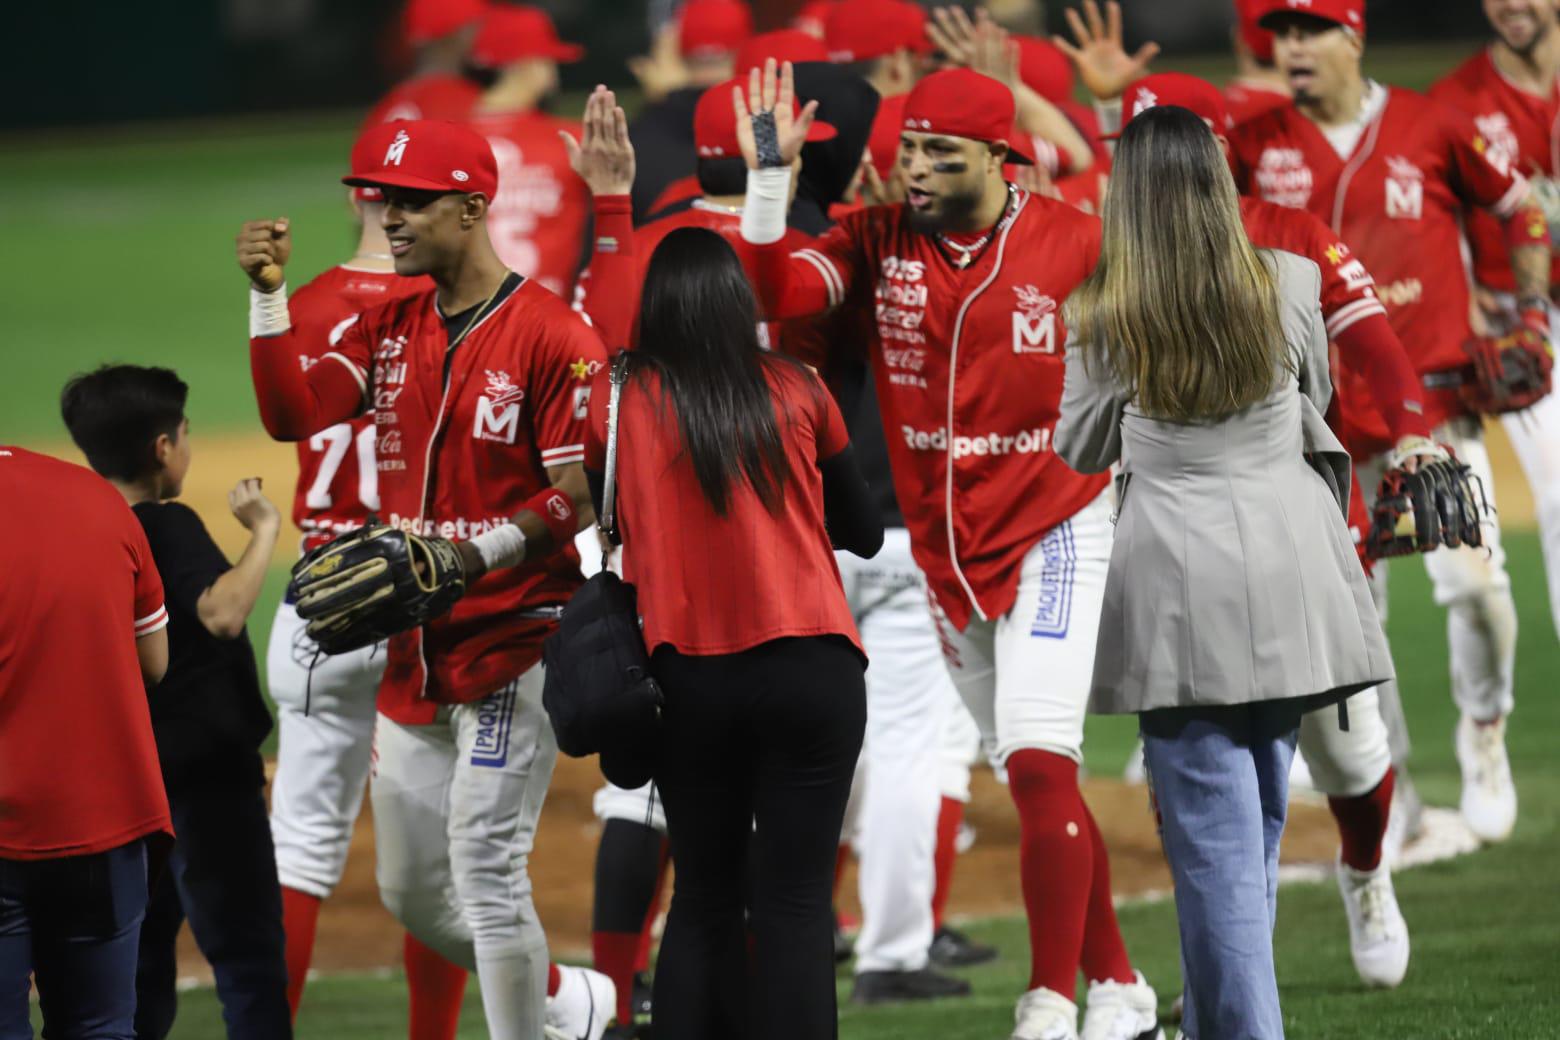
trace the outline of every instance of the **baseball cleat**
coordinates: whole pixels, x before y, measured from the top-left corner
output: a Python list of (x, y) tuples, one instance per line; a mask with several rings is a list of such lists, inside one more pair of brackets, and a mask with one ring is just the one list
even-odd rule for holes
[(1465, 714), (1460, 718), (1455, 737), (1456, 753), (1463, 780), (1460, 810), (1471, 831), (1482, 841), (1492, 843), (1504, 841), (1512, 832), (1517, 812), (1517, 795), (1512, 778), (1504, 740), (1505, 716), (1488, 723), (1480, 723)]
[(851, 999), (852, 1003), (866, 1005), (929, 1000), (970, 995), (971, 987), (967, 981), (940, 973), (929, 967), (914, 971), (865, 971), (856, 974)]
[(1025, 993), (1019, 1000), (1015, 1009), (1015, 1028), (1008, 1040), (1079, 1040), (1077, 1029), (1077, 1009), (1074, 1003), (1057, 993), (1044, 987), (1039, 987)]
[(1140, 971), (1134, 972), (1135, 981), (1131, 983), (1108, 981), (1091, 982), (1088, 988), (1087, 1001), (1079, 1040), (1164, 1040), (1157, 1013), (1157, 996)]
[(999, 952), (995, 947), (975, 942), (967, 935), (952, 928), (942, 927), (937, 930), (928, 951), (929, 960), (940, 967), (947, 968), (967, 967), (988, 962), (995, 959)]
[(1405, 976), (1410, 954), (1410, 941), (1407, 926), (1396, 901), (1390, 869), (1385, 860), (1373, 871), (1357, 871), (1340, 861), (1337, 865), (1337, 878), (1348, 920), (1352, 958), (1359, 976), (1370, 987), (1395, 988)]
[(601, 1040), (615, 1012), (617, 989), (609, 977), (597, 971), (559, 964), (560, 981), (557, 994), (548, 999), (545, 1012), (545, 1034), (548, 1040)]

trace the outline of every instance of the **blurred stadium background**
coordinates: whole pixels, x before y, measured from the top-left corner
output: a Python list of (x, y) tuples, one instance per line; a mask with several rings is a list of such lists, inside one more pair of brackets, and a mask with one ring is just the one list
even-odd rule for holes
[[(75, 458), (58, 417), (57, 392), (69, 374), (112, 359), (173, 366), (191, 383), (195, 463), (187, 497), (231, 553), (243, 544), (221, 496), (237, 477), (260, 474), (283, 512), (290, 500), (294, 458), (260, 431), (245, 361), (245, 284), (232, 259), (231, 239), (242, 219), (289, 215), (297, 241), (289, 279), (295, 286), (348, 254), (356, 236), (338, 179), (361, 115), (407, 68), (395, 0), (72, 0), (8, 6), (13, 50), (0, 71), (6, 103), (0, 111), (0, 311), (6, 336), (0, 380), (0, 439)], [(1523, 808), (1515, 837), (1503, 846), (1401, 875), (1398, 894), (1413, 933), (1414, 960), (1406, 983), (1388, 994), (1361, 991), (1349, 961), (1346, 926), (1331, 883), (1290, 885), (1280, 899), (1277, 947), (1291, 1037), (1560, 1037), (1560, 913), (1552, 863), (1560, 849), (1560, 654), (1549, 619), (1528, 490), (1497, 433), (1501, 498), (1522, 629), (1510, 750)], [(842, 1011), (847, 1040), (1003, 1037), (1028, 968), (1010, 847), (1011, 807), (985, 774), (973, 816), (981, 835), (954, 893), (954, 909), (1005, 957), (973, 974), (975, 998), (929, 1007)], [(321, 918), (321, 951), (335, 941), (339, 966), (311, 985), (299, 1023), (300, 1037), (362, 1038), (404, 1035), (405, 990), (392, 972), (399, 944), (377, 951), (388, 922), (371, 888), (371, 843), (365, 830), (355, 846), (351, 885)], [(1394, 564), (1392, 634), (1417, 744), (1414, 773), (1429, 801), (1454, 805), (1458, 789), (1442, 613), (1432, 606), (1419, 563)], [(561, 956), (578, 958), (589, 911), (594, 763), (562, 762), (533, 864), (544, 919)], [(1481, 45), (1486, 33), (1479, 0), (1371, 0), (1366, 70), (1384, 82), (1422, 88)], [(558, 114), (576, 116), (591, 83), (620, 87), (631, 113), (637, 100), (624, 59), (645, 52), (653, 28), (672, 14), (672, 0), (544, 0), (563, 38), (586, 45), (585, 60), (564, 68)], [(1105, 782), (1090, 787), (1090, 801), (1119, 821), (1118, 878), (1135, 896), (1121, 916), (1129, 946), (1168, 1005), (1179, 976), (1173, 908), (1142, 894), (1159, 877), (1142, 795)], [(1126, 0), (1128, 45), (1154, 38), (1166, 49), (1156, 68), (1193, 72), (1220, 83), (1230, 75), (1230, 0)], [(1117, 777), (1133, 736), (1130, 721), (1091, 721), (1086, 762), (1095, 777)], [(191, 955), (191, 988), (173, 1036), (189, 1040), (223, 1035), (218, 1007)], [(993, 0), (1028, 31), (1064, 30), (1062, 1)], [(285, 539), (249, 631), (260, 655), (294, 544)], [(1298, 810), (1301, 860), (1331, 861), (1330, 824), (1315, 806)], [(754, 0), (756, 28), (783, 26), (800, 0)], [(473, 985), (461, 1036), (485, 1036)]]

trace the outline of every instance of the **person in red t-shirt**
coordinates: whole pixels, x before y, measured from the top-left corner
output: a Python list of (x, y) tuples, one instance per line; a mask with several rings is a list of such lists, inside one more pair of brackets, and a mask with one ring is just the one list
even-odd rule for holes
[(0, 545), (5, 546), (5, 579), (0, 592), (0, 822), (0, 993), (0, 1035), (30, 1037), (29, 974), (37, 983), (45, 1031), (50, 1035), (134, 1036), (137, 951), (148, 894), (148, 853), (160, 861), (173, 834), (145, 692), (163, 677), (169, 658), (164, 591), (142, 526), (110, 483), (82, 467), (11, 446), (0, 448), (0, 493), (7, 502), (27, 505), (0, 513)]
[[(499, 176), (491, 148), (474, 130), (450, 123), (411, 121), (380, 127), (375, 168), (344, 178), (351, 185), (379, 188), (386, 199), (381, 219), (399, 275), (432, 277), (432, 288), (366, 310), (306, 373), (293, 360), (300, 347), (286, 304), (283, 268), (291, 249), (285, 221), (251, 221), (239, 238), (239, 262), (252, 281), (250, 358), (262, 420), (273, 437), (295, 441), (375, 407), (380, 501), (388, 524), (423, 536), (455, 540), (465, 575), (466, 593), (448, 614), (390, 639), (376, 727), (373, 798), (381, 898), (405, 927), (446, 958), (478, 971), (489, 1032), (505, 1040), (542, 1035), (546, 991), (561, 980), (549, 967), (524, 868), (556, 754), (556, 742), (541, 703), (541, 644), (581, 578), (572, 539), (591, 515), (582, 465), (591, 376), (606, 360), (599, 338), (551, 292), (503, 267), (489, 241), (486, 216)], [(430, 788), (450, 792), (431, 812), (425, 796)]]
[(550, 18), (541, 8), (495, 4), (485, 16), (471, 56), (475, 65), (494, 70), (498, 78), (471, 109), (470, 124), (490, 142), (498, 167), (499, 187), (488, 216), (489, 231), (500, 260), (511, 269), (569, 300), (584, 258), (590, 202), (585, 185), (571, 169), (560, 133), (579, 133), (577, 124), (548, 115), (544, 106), (558, 91), (558, 63), (580, 61), (582, 48), (558, 39)]
[[(826, 1040), (837, 1034), (831, 894), (835, 852), (865, 724), (864, 656), (830, 544), (869, 558), (882, 544), (882, 525), (850, 446), (842, 415), (816, 376), (797, 360), (761, 350), (756, 334), (756, 305), (743, 268), (725, 238), (706, 228), (676, 228), (659, 244), (646, 272), (637, 346), (617, 409), (617, 499), (625, 578), (634, 583), (650, 665), (666, 696), (654, 779), (664, 803), (676, 879), (654, 984), (655, 1033), (693, 1040), (748, 1035), (803, 1040)], [(607, 441), (606, 373), (597, 373), (586, 450), (587, 467), (602, 471)]]
[[(1003, 164), (1030, 160), (1010, 144), (1015, 102), (1004, 84), (968, 69), (943, 70), (921, 81), (906, 102), (900, 154), (908, 201), (851, 213), (812, 247), (791, 254), (780, 244), (790, 161), (800, 148), (811, 108), (792, 121), (790, 67), (777, 79), (772, 62), (738, 100), (741, 141), (749, 169), (743, 238), (760, 246), (760, 296), (767, 316), (784, 319), (855, 301), (872, 309), (878, 335), (871, 356), (896, 488), (916, 561), (927, 576), (952, 676), (981, 731), (988, 754), (1006, 767), (1021, 826), (1021, 876), (1030, 927), (1032, 964), (1028, 992), (1018, 1001), (1016, 1037), (1071, 1036), (1078, 1030), (1073, 996), (1080, 966), (1091, 985), (1084, 1032), (1157, 1029), (1154, 991), (1130, 964), (1110, 902), (1105, 846), (1077, 787), (1077, 770), (1110, 539), (1108, 478), (1076, 474), (1051, 451), (1063, 372), (1061, 304), (1092, 268), (1099, 249), (1100, 223), (1062, 203), (1034, 196), (1003, 181)], [(756, 150), (754, 124), (764, 130), (772, 118), (779, 146)]]
[[(1279, 204), (1308, 210), (1329, 223), (1380, 281), (1377, 292), (1425, 387), (1426, 416), (1435, 437), (1472, 468), (1493, 500), (1494, 483), (1479, 416), (1471, 412), (1457, 390), (1468, 375), (1470, 292), (1460, 250), (1460, 212), (1469, 207), (1489, 208), (1503, 224), (1519, 286), (1523, 322), (1547, 338), (1550, 247), (1546, 222), (1520, 172), (1460, 113), (1415, 93), (1370, 82), (1360, 72), (1365, 24), (1362, 0), (1284, 0), (1261, 19), (1275, 34), (1275, 59), (1290, 81), (1296, 103), (1250, 120), (1230, 133), (1231, 162), (1240, 189)], [(1475, 834), (1488, 841), (1504, 840), (1515, 823), (1516, 799), (1504, 745), (1504, 720), (1511, 710), (1517, 621), (1496, 517), (1489, 516), (1483, 548), (1441, 549), (1424, 557), (1437, 602), (1448, 607), (1452, 694), (1461, 712), (1456, 744), (1464, 779), (1461, 811)], [(1391, 459), (1386, 419), (1349, 385), (1359, 376), (1343, 371), (1340, 400), (1345, 442), (1359, 465), (1361, 485), (1372, 494)], [(1376, 567), (1372, 587), (1384, 598), (1387, 567)]]
[[(1485, 4), (1485, 12), (1497, 37), (1489, 46), (1431, 87), (1430, 96), (1471, 116), (1480, 133), (1527, 176), (1552, 228), (1560, 227), (1560, 59), (1560, 12), (1550, 0), (1504, 0)], [(1556, 631), (1560, 633), (1560, 394), (1550, 393), (1536, 404), (1519, 412), (1502, 414), (1500, 420), (1527, 477), (1534, 498), (1549, 587), (1549, 600)], [(1472, 253), (1475, 296), (1482, 325), (1495, 334), (1511, 332), (1519, 325), (1517, 286), (1499, 223), (1483, 210), (1471, 209), (1464, 213), (1466, 237)], [(1560, 265), (1552, 265), (1550, 295), (1551, 316), (1559, 298)]]
[(483, 0), (410, 0), (404, 12), (404, 30), (407, 41), (417, 52), (412, 76), (390, 90), (369, 112), (361, 127), (365, 130), (375, 124), (400, 120), (429, 119), (451, 121), (464, 119), (481, 92), (479, 86), (464, 75), (464, 66), (486, 6)]

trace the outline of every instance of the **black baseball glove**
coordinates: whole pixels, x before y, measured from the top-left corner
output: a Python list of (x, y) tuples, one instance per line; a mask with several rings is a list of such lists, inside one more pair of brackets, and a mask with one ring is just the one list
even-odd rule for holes
[(364, 647), (420, 625), (448, 611), (465, 592), (465, 572), (454, 543), (446, 539), (419, 536), (371, 521), (362, 528), (341, 536), (305, 555), (293, 568), (287, 592), (300, 617), (308, 622), (307, 633), (326, 654), (338, 654)]
[(1553, 347), (1545, 336), (1532, 329), (1522, 328), (1506, 336), (1476, 339), (1468, 344), (1466, 349), (1473, 362), (1472, 378), (1462, 384), (1460, 395), (1465, 404), (1475, 412), (1485, 415), (1498, 415), (1529, 408), (1552, 391)]
[(1482, 524), (1489, 508), (1480, 480), (1471, 474), (1469, 467), (1453, 458), (1421, 464), (1412, 474), (1400, 468), (1389, 469), (1383, 476), (1372, 512), (1371, 528), (1365, 545), (1370, 559), (1430, 552), (1440, 547), (1483, 546)]

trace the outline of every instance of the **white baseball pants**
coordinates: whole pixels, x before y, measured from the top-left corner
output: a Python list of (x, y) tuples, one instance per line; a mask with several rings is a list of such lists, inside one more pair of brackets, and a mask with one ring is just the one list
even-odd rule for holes
[(382, 645), (334, 656), (319, 653), (292, 605), (282, 602), (275, 615), (267, 649), (267, 675), (270, 694), (277, 707), (278, 757), (272, 785), (270, 821), (279, 881), (283, 886), (325, 899), (340, 880), (346, 864), (353, 827), (362, 804), (370, 768), (377, 688), (387, 660)]
[(434, 725), (402, 726), (380, 715), (375, 736), (375, 776), (372, 793), (376, 827), (377, 877), (384, 906), (418, 939), (451, 961), (478, 972), (489, 1034), (497, 1040), (535, 1040), (542, 1036), (548, 957), (545, 934), (534, 907), (527, 863), (557, 752), (554, 734), (542, 705), (542, 668), (540, 663), (503, 688), (477, 702), (442, 708)]

